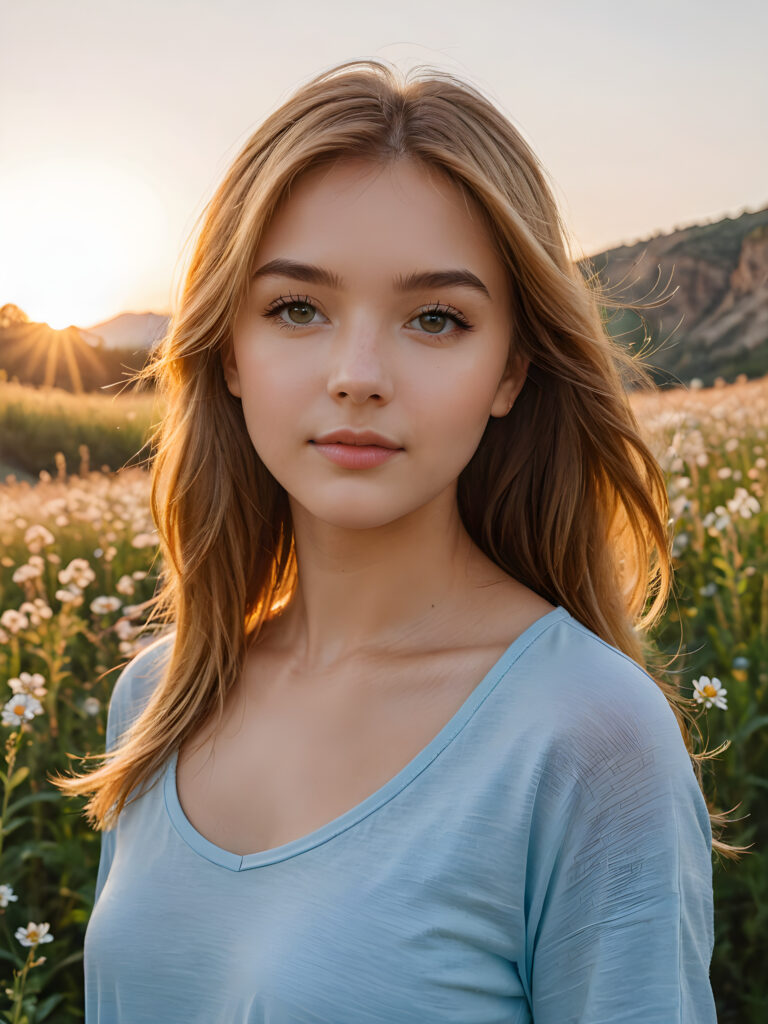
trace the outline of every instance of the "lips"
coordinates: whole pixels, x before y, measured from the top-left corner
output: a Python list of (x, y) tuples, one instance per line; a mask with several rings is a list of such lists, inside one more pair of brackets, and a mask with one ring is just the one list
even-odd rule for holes
[(402, 447), (393, 440), (383, 435), (373, 431), (366, 431), (356, 432), (345, 427), (319, 436), (312, 441), (317, 444), (328, 444), (335, 443), (354, 446), (370, 446), (398, 450)]

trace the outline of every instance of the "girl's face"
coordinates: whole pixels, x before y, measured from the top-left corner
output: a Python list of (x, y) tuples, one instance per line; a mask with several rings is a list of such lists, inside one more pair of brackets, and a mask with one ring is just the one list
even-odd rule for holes
[[(229, 392), (240, 397), (248, 433), (261, 460), (290, 496), (295, 521), (302, 512), (337, 527), (357, 529), (381, 526), (442, 501), (455, 501), (456, 480), (475, 452), (491, 415), (505, 416), (525, 380), (527, 362), (505, 377), (510, 344), (510, 298), (504, 271), (478, 213), (469, 210), (456, 186), (408, 159), (382, 166), (351, 158), (301, 175), (262, 237), (247, 297), (234, 323), (231, 349), (222, 358)], [(316, 440), (341, 428), (379, 433), (399, 450), (385, 460), (356, 469), (333, 461)]]

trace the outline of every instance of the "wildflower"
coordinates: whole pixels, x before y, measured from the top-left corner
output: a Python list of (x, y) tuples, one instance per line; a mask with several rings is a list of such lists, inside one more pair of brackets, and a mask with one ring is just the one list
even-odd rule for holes
[(87, 560), (82, 558), (74, 558), (65, 569), (59, 571), (58, 576), (60, 582), (64, 584), (74, 583), (82, 590), (96, 579), (95, 574)]
[(694, 690), (693, 697), (699, 703), (704, 704), (706, 709), (714, 705), (723, 710), (727, 710), (727, 704), (725, 698), (727, 690), (723, 688), (719, 679), (714, 677), (701, 676), (698, 680), (694, 680), (693, 684)]
[(49, 546), (55, 542), (55, 538), (51, 532), (45, 527), (41, 525), (32, 525), (26, 531), (24, 535), (24, 541), (28, 548), (32, 552), (37, 553), (45, 546)]
[(14, 695), (2, 708), (2, 725), (17, 725), (23, 722), (32, 720), (35, 716), (43, 713), (43, 707), (36, 697), (27, 693), (19, 693)]
[(28, 628), (29, 621), (26, 615), (18, 611), (12, 609), (8, 609), (0, 615), (0, 625), (9, 630), (13, 634), (17, 634), (20, 630)]
[(47, 693), (44, 676), (39, 673), (31, 674), (27, 672), (21, 672), (19, 677), (15, 677), (8, 680), (10, 686), (13, 692), (17, 694), (25, 693), (39, 699)]
[(153, 533), (142, 533), (135, 535), (131, 542), (133, 548), (155, 547), (158, 541), (157, 535)]
[(101, 708), (101, 703), (99, 699), (91, 696), (85, 699), (83, 703), (83, 709), (88, 715), (93, 716), (98, 714)]
[(65, 604), (72, 604), (76, 606), (83, 603), (83, 598), (79, 589), (74, 584), (70, 584), (68, 588), (55, 591), (55, 597)]
[(703, 388), (703, 381), (699, 378), (692, 378), (689, 383), (689, 390), (699, 390)]
[(13, 582), (22, 584), (29, 580), (41, 577), (42, 573), (38, 567), (28, 564), (24, 564), (15, 570), (12, 576)]
[(90, 610), (96, 614), (107, 614), (116, 611), (121, 607), (122, 603), (117, 597), (103, 595), (96, 598), (90, 603)]
[(748, 668), (750, 664), (750, 659), (740, 656), (733, 659), (732, 667), (737, 670), (743, 670)]
[(139, 581), (145, 579), (148, 574), (145, 570), (135, 570), (131, 575), (134, 580)]
[(33, 627), (39, 625), (43, 619), (49, 619), (53, 615), (52, 610), (42, 598), (36, 598), (33, 602), (26, 601), (21, 604), (19, 611), (27, 614)]
[(120, 593), (126, 595), (133, 595), (135, 591), (135, 587), (134, 582), (130, 575), (122, 575), (114, 587)]
[(755, 460), (755, 466), (758, 470), (762, 470), (766, 468), (767, 463), (765, 458), (761, 457)]
[(726, 479), (732, 476), (732, 468), (727, 466), (725, 467), (721, 467), (717, 472), (717, 476), (721, 479)]
[(717, 584), (713, 582), (709, 582), (703, 587), (699, 588), (699, 593), (701, 596), (710, 597), (714, 595), (717, 591)]
[(717, 506), (714, 512), (710, 512), (705, 515), (702, 520), (704, 527), (708, 529), (711, 535), (715, 535), (725, 529), (731, 521), (724, 506)]
[(103, 549), (99, 547), (97, 547), (93, 552), (93, 556), (97, 558), (100, 558), (104, 553)]
[(752, 514), (760, 512), (760, 505), (756, 498), (752, 495), (743, 487), (737, 487), (734, 498), (726, 502), (729, 511), (733, 515), (739, 515), (743, 518), (750, 518)]
[(15, 935), (16, 939), (24, 946), (33, 946), (52, 941), (54, 937), (49, 932), (50, 926), (48, 922), (37, 924), (29, 922), (26, 928), (22, 927), (17, 928)]
[(17, 901), (18, 897), (11, 886), (7, 884), (0, 884), (0, 907), (7, 907), (10, 901)]

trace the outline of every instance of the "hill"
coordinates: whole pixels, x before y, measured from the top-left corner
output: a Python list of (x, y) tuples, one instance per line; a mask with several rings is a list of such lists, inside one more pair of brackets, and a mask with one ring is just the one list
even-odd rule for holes
[(662, 306), (636, 311), (628, 307), (607, 323), (612, 335), (637, 351), (642, 341), (644, 320), (651, 343), (648, 357), (655, 369), (654, 376), (659, 382), (686, 381), (695, 376), (710, 386), (718, 376), (731, 380), (740, 373), (756, 378), (768, 373), (768, 208), (706, 225), (691, 226), (627, 246), (620, 246), (581, 262), (584, 275), (596, 271), (605, 289), (629, 307), (666, 296)]
[(61, 388), (76, 393), (106, 390), (113, 395), (126, 385), (127, 378), (145, 364), (149, 352), (165, 329), (167, 318), (152, 314), (125, 314), (95, 328), (84, 330), (74, 326), (57, 331), (47, 324), (30, 321), (24, 312), (14, 305), (8, 304), (0, 308), (0, 378), (44, 388)]
[(109, 320), (88, 328), (83, 333), (94, 338), (100, 338), (104, 347), (112, 349), (151, 348), (159, 341), (167, 329), (169, 317), (149, 312), (141, 314), (133, 313), (125, 313)]

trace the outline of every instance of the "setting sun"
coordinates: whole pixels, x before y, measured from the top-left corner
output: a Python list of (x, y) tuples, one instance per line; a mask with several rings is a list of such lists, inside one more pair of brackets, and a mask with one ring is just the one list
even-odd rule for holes
[(11, 301), (23, 309), (32, 320), (45, 322), (59, 330), (72, 325), (87, 327), (122, 312), (131, 293), (139, 295), (151, 289), (152, 277), (166, 279), (174, 257), (167, 217), (160, 197), (132, 166), (124, 168), (98, 158), (51, 157), (30, 166), (13, 165), (0, 174), (0, 219), (6, 244), (0, 265), (3, 301)]

